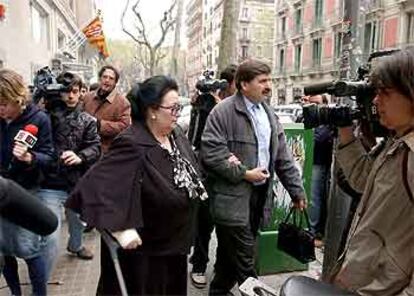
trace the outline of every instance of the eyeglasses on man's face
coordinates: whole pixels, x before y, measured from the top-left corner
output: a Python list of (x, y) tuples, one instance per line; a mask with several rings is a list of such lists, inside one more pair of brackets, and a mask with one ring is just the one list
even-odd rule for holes
[(173, 104), (175, 105), (168, 106), (158, 105), (159, 108), (166, 109), (170, 110), (172, 116), (179, 116), (179, 115), (183, 109), (184, 106), (180, 104)]

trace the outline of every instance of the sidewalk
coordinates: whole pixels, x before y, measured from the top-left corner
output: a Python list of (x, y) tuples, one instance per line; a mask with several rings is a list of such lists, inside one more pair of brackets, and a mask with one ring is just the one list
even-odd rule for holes
[[(95, 231), (85, 234), (85, 245), (93, 250), (95, 256), (93, 260), (89, 261), (81, 260), (68, 254), (65, 249), (68, 236), (66, 223), (64, 223), (61, 234), (60, 255), (54, 272), (48, 286), (48, 294), (52, 296), (90, 296), (95, 295), (100, 272), (99, 267), (99, 261), (100, 241), (98, 233)], [(293, 275), (304, 275), (316, 278), (320, 275), (321, 271), (322, 253), (317, 251), (318, 260), (310, 264), (309, 270), (304, 272), (285, 273), (260, 277), (260, 280), (278, 291), (285, 280)], [(29, 283), (27, 269), (24, 261), (19, 260), (19, 271), (21, 283), (23, 283), (23, 295), (30, 295), (31, 289)], [(213, 266), (215, 259), (216, 239), (214, 234), (211, 241), (210, 256), (210, 260), (207, 272), (207, 278), (211, 281), (213, 274)], [(201, 289), (194, 288), (189, 278), (188, 283), (188, 296), (208, 296), (208, 287)], [(10, 294), (3, 277), (0, 280), (0, 296), (9, 296)], [(235, 287), (232, 292), (236, 295), (241, 295)], [(189, 265), (189, 272), (191, 269), (191, 265)]]
[[(95, 295), (97, 285), (100, 271), (99, 268), (99, 260), (100, 242), (99, 235), (94, 231), (84, 235), (85, 245), (93, 250), (95, 255), (93, 260), (88, 261), (78, 259), (66, 252), (66, 243), (68, 238), (67, 223), (64, 222), (61, 235), (60, 251), (60, 255), (56, 266), (48, 285), (48, 295), (59, 296), (90, 296)], [(30, 281), (28, 277), (27, 267), (23, 260), (19, 260), (19, 268), (20, 280), (23, 285), (22, 290), (24, 295), (30, 295), (31, 291)], [(0, 280), (0, 296), (9, 296), (10, 293), (3, 276)]]

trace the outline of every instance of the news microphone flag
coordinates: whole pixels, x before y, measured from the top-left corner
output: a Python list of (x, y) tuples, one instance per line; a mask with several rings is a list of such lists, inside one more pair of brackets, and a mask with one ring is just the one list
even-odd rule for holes
[(20, 142), (24, 144), (29, 148), (33, 148), (37, 141), (36, 135), (37, 137), (38, 130), (37, 126), (33, 125), (34, 124), (30, 124), (25, 126), (23, 130), (20, 130), (17, 134), (14, 139), (14, 141)]

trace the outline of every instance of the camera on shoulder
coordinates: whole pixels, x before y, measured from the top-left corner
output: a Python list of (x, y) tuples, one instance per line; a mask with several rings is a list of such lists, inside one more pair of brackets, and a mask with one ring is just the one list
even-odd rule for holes
[(50, 112), (58, 112), (64, 110), (66, 107), (66, 105), (62, 99), (62, 93), (66, 93), (70, 92), (70, 85), (74, 78), (74, 74), (67, 72), (57, 78), (53, 73), (48, 66), (39, 69), (34, 78), (33, 98), (33, 102), (37, 104), (42, 99), (44, 100), (45, 108)]
[(369, 80), (369, 75), (371, 70), (373, 59), (393, 54), (397, 50), (381, 51), (372, 53), (369, 58), (367, 63), (358, 68), (357, 77), (356, 81), (341, 80), (330, 82), (311, 85), (304, 87), (304, 94), (310, 96), (327, 93), (339, 97), (355, 97), (355, 105), (338, 104), (334, 106), (327, 106), (312, 104), (304, 105), (303, 109), (304, 127), (307, 129), (317, 127), (321, 125), (329, 125), (337, 127), (350, 126), (353, 120), (365, 121), (368, 125), (372, 133), (377, 137), (383, 137), (389, 133), (380, 123), (376, 107), (373, 103), (377, 91), (372, 85)]

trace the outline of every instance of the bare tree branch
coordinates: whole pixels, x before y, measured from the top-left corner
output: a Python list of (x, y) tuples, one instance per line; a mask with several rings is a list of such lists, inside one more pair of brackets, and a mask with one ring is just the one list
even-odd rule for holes
[[(129, 0), (127, 0), (125, 7), (122, 13), (121, 20), (121, 24), (123, 32), (127, 34), (129, 36), (136, 42), (140, 44), (141, 44), (145, 43), (143, 41), (139, 39), (135, 36), (129, 31), (127, 29), (124, 23), (125, 15), (127, 10), (129, 6)], [(139, 0), (137, 0), (137, 3), (139, 3)]]
[(136, 0), (131, 9), (134, 14), (136, 20), (132, 31), (128, 30), (124, 21), (126, 13), (130, 3), (130, 1), (128, 0), (122, 14), (121, 20), (122, 30), (139, 46), (139, 50), (137, 50), (137, 59), (145, 68), (149, 70), (149, 74), (153, 75), (155, 66), (159, 64), (159, 61), (163, 59), (167, 54), (160, 51), (161, 47), (165, 40), (167, 35), (172, 29), (176, 21), (177, 20), (171, 16), (178, 0), (174, 0), (168, 10), (165, 11), (162, 18), (159, 23), (161, 30), (161, 37), (153, 46), (148, 38), (148, 33), (138, 7), (140, 0)]
[(138, 25), (136, 25), (139, 31), (139, 32), (143, 39), (143, 42), (150, 44), (150, 42), (149, 42), (146, 34), (146, 30), (145, 25), (143, 21), (140, 13), (137, 8), (139, 3), (139, 0), (137, 0), (137, 1), (133, 7), (132, 8), (133, 11), (135, 15), (138, 20), (139, 24), (142, 27), (140, 28), (139, 29)]
[(176, 20), (172, 18), (172, 12), (176, 6), (177, 0), (173, 0), (175, 1), (173, 2), (168, 10), (164, 12), (164, 17), (160, 22), (161, 31), (162, 33), (160, 39), (156, 45), (155, 44), (154, 48), (158, 48), (162, 45), (169, 30), (174, 25)]

